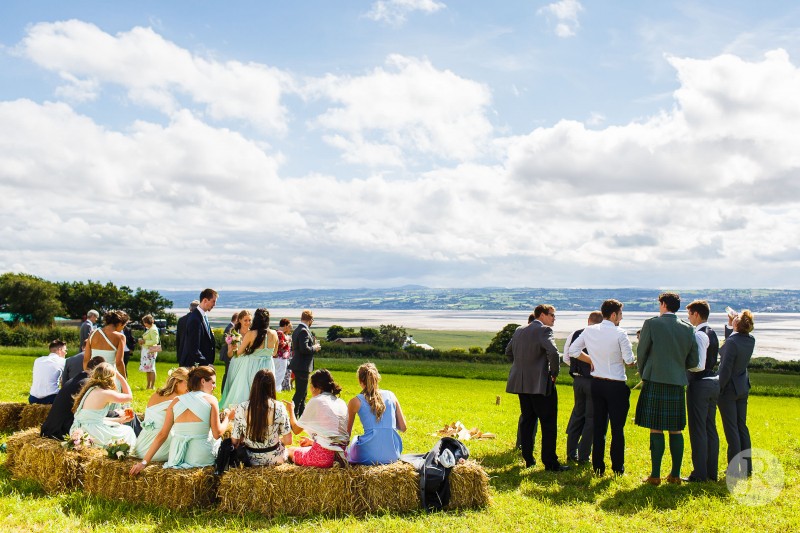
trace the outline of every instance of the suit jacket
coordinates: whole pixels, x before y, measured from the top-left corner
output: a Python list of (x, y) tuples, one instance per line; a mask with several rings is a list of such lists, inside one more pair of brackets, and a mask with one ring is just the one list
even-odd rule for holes
[[(229, 363), (230, 359), (228, 355), (229, 346), (226, 341), (222, 346), (220, 350), (220, 361), (224, 363)], [(234, 327), (234, 323), (229, 323), (224, 330), (224, 335), (228, 335)]]
[(536, 320), (527, 325), (517, 328), (506, 348), (506, 354), (512, 361), (506, 392), (517, 394), (546, 394), (548, 390), (548, 380), (558, 375), (560, 362), (559, 352), (555, 344), (552, 329)]
[(181, 365), (185, 367), (193, 367), (195, 364), (203, 366), (214, 364), (215, 356), (215, 342), (213, 334), (208, 326), (200, 309), (195, 309), (186, 316), (188, 316), (181, 341), (181, 356), (179, 360)]
[(686, 374), (687, 369), (696, 367), (699, 363), (698, 347), (693, 326), (681, 320), (673, 313), (666, 313), (660, 316), (651, 318), (645, 321), (642, 328), (637, 353), (637, 366), (642, 379), (659, 383), (686, 386), (688, 382)]
[(69, 434), (71, 426), (74, 420), (74, 415), (72, 411), (73, 401), (73, 396), (78, 393), (88, 378), (88, 373), (82, 370), (64, 384), (57, 394), (53, 404), (41, 428), (40, 436), (58, 440), (62, 440), (65, 434)]
[(93, 323), (88, 319), (82, 323), (80, 327), (80, 342), (79, 351), (83, 351), (85, 347), (85, 343), (91, 333), (95, 328)]
[(65, 360), (65, 364), (61, 379), (62, 387), (71, 379), (83, 371), (83, 366), (84, 352), (83, 351), (73, 356), (69, 357)]
[(749, 374), (747, 368), (754, 351), (755, 339), (750, 334), (734, 333), (726, 326), (725, 331), (726, 341), (719, 351), (721, 357), (718, 371), (721, 395), (725, 393), (732, 394), (739, 397), (748, 393), (750, 389)]
[(289, 368), (298, 375), (302, 376), (306, 376), (314, 371), (314, 337), (306, 323), (301, 322), (294, 330), (292, 334), (292, 339), (293, 357), (291, 360)]
[(182, 364), (182, 352), (181, 350), (183, 337), (185, 333), (186, 327), (186, 323), (188, 319), (190, 313), (187, 314), (178, 319), (176, 327), (176, 336), (175, 340), (176, 344), (176, 351), (178, 362), (182, 366), (186, 366)]

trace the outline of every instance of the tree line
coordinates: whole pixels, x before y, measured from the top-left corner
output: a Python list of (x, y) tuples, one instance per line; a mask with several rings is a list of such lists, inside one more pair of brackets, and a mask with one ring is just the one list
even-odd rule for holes
[(102, 283), (98, 281), (54, 282), (29, 274), (8, 272), (0, 275), (0, 312), (9, 313), (14, 322), (23, 322), (35, 326), (51, 326), (56, 316), (80, 320), (91, 308), (96, 310), (102, 315), (109, 310), (118, 309), (126, 312), (134, 321), (147, 314), (166, 319), (170, 325), (176, 322), (175, 314), (165, 312), (173, 306), (173, 302), (163, 297), (158, 291), (124, 286), (117, 286), (111, 282)]

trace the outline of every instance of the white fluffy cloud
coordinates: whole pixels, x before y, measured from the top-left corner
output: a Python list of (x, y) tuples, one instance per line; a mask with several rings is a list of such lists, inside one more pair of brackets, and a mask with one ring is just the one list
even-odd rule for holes
[(554, 31), (558, 37), (565, 38), (571, 37), (575, 35), (580, 26), (578, 17), (584, 8), (578, 0), (561, 0), (547, 5), (538, 10), (539, 15), (551, 16), (555, 18), (555, 24)]
[(444, 3), (433, 0), (378, 0), (372, 4), (371, 8), (365, 15), (366, 17), (376, 21), (380, 21), (395, 25), (402, 25), (407, 19), (408, 14), (417, 11), (428, 13), (432, 13), (440, 10), (446, 7)]

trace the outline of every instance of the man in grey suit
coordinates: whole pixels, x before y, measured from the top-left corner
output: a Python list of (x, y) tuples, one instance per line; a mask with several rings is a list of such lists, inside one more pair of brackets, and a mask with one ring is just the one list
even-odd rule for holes
[(61, 386), (74, 377), (84, 371), (83, 366), (84, 352), (82, 351), (66, 359), (61, 378)]
[(519, 430), (523, 457), (527, 467), (534, 466), (532, 434), (536, 418), (540, 420), (542, 439), (541, 459), (546, 470), (558, 472), (568, 470), (568, 466), (560, 464), (556, 454), (557, 416), (557, 394), (554, 382), (558, 374), (560, 359), (551, 328), (555, 321), (555, 308), (551, 305), (538, 305), (534, 311), (534, 320), (526, 326), (518, 327), (506, 348), (506, 354), (512, 361), (506, 392), (518, 395), (522, 417), (522, 423)]
[(96, 327), (96, 323), (99, 318), (99, 312), (93, 309), (87, 312), (87, 319), (80, 325), (80, 335), (79, 352), (83, 352), (86, 341)]

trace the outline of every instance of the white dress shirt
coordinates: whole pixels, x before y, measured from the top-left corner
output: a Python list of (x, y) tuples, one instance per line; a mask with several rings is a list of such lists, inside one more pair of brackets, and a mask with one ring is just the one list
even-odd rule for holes
[(609, 320), (605, 320), (601, 323), (589, 326), (582, 333), (570, 346), (569, 353), (570, 357), (578, 357), (585, 350), (589, 351), (594, 368), (591, 373), (592, 377), (621, 381), (626, 381), (625, 364), (633, 364), (636, 360), (632, 350), (632, 346), (626, 332)]
[(707, 321), (695, 327), (695, 335), (698, 348), (699, 362), (697, 367), (689, 369), (690, 372), (699, 372), (705, 370), (706, 359), (707, 357), (707, 352), (710, 342), (708, 335), (704, 331), (700, 331), (701, 328), (709, 326)]
[(34, 363), (33, 368), (33, 381), (30, 391), (30, 395), (36, 398), (43, 398), (58, 393), (60, 380), (62, 374), (64, 369), (65, 359), (54, 353), (50, 353), (49, 355), (37, 358)]

